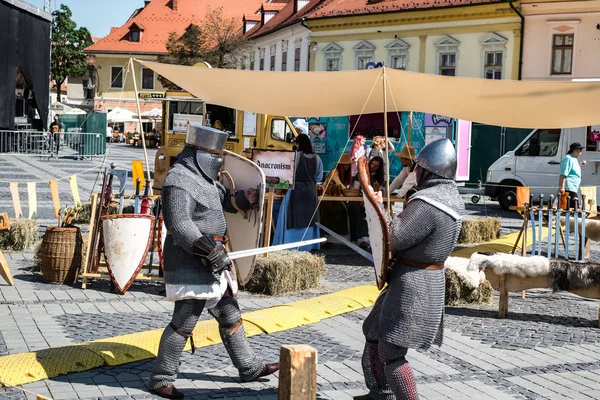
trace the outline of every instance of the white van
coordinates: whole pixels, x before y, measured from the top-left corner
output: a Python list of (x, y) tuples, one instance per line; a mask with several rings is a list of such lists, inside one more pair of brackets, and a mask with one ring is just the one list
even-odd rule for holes
[(579, 142), (586, 147), (578, 160), (586, 160), (587, 164), (582, 167), (582, 181), (581, 186), (600, 186), (599, 166), (600, 162), (600, 143), (589, 139), (600, 136), (600, 126), (591, 126), (586, 128), (550, 129), (538, 129), (531, 132), (524, 141), (520, 143), (514, 151), (510, 151), (493, 163), (488, 170), (486, 181), (485, 194), (494, 200), (498, 200), (503, 209), (507, 209), (516, 203), (516, 186), (529, 186), (536, 202), (540, 194), (544, 194), (545, 201), (552, 195), (557, 196), (559, 181), (560, 162), (567, 153), (572, 142)]

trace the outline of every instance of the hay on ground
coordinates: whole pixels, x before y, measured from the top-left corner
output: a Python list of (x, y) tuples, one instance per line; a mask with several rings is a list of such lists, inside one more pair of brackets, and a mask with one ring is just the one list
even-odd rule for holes
[(314, 255), (308, 252), (288, 251), (277, 252), (269, 253), (267, 257), (261, 256), (257, 256), (254, 272), (250, 281), (245, 285), (244, 289), (254, 293), (269, 295), (280, 295), (285, 293), (309, 289), (318, 287), (325, 267), (325, 261), (324, 256)]
[(463, 304), (486, 304), (490, 302), (493, 293), (493, 289), (490, 283), (486, 280), (481, 283), (478, 288), (473, 289), (463, 283), (455, 271), (447, 268), (445, 270), (445, 279), (446, 283), (445, 288), (445, 305), (451, 306)]
[(500, 237), (501, 221), (499, 217), (484, 217), (486, 218), (468, 219), (464, 219), (462, 222), (462, 226), (458, 241), (459, 244), (477, 243), (489, 242), (488, 241), (494, 240)]
[(0, 232), (0, 249), (12, 251), (20, 251), (33, 249), (36, 244), (39, 240), (39, 234), (37, 228), (37, 223), (35, 220), (20, 218), (21, 219), (12, 220), (9, 230), (7, 231)]
[[(86, 203), (82, 203), (82, 208), (77, 219), (76, 223), (79, 224), (88, 224), (90, 223), (91, 215), (91, 203), (87, 202)], [(116, 214), (118, 211), (118, 206), (110, 204), (112, 205), (109, 208), (109, 214)]]

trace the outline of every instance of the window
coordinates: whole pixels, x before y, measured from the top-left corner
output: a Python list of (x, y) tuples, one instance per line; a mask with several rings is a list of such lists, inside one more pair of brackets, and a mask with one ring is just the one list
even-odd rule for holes
[(143, 90), (154, 90), (155, 75), (153, 70), (146, 68), (142, 68), (142, 84), (141, 86)]
[(287, 51), (282, 53), (282, 66), (281, 70), (283, 71), (287, 71)]
[(264, 64), (265, 60), (264, 57), (262, 58), (260, 58), (259, 63), (259, 70), (263, 71), (264, 69)]
[(407, 60), (407, 56), (405, 55), (398, 55), (396, 56), (391, 56), (391, 60), (390, 67), (394, 69), (406, 70)]
[(324, 62), (324, 71), (340, 71), (342, 68), (342, 53), (343, 49), (338, 44), (334, 43), (329, 43), (321, 50), (325, 53)]
[(502, 79), (502, 66), (503, 52), (485, 52), (485, 64), (484, 68), (485, 70), (484, 79)]
[(388, 60), (387, 65), (395, 69), (406, 70), (408, 66), (409, 51), (410, 45), (406, 42), (400, 39), (396, 38), (384, 47), (388, 50)]
[(515, 155), (520, 156), (546, 156), (551, 157), (557, 154), (560, 139), (561, 129), (539, 129), (520, 147), (516, 150)]
[(281, 141), (286, 141), (286, 138), (292, 134), (286, 121), (282, 119), (273, 119), (271, 125), (271, 138)]
[(123, 67), (119, 66), (113, 66), (111, 67), (110, 86), (112, 88), (122, 88), (123, 86)]
[(133, 42), (139, 42), (140, 40), (140, 31), (136, 30), (132, 30), (130, 33), (130, 41)]
[(255, 68), (255, 61), (253, 58), (250, 62), (250, 66), (249, 68), (250, 70), (254, 70)]
[(553, 34), (552, 59), (552, 75), (571, 74), (573, 53), (574, 38), (574, 34)]
[(275, 71), (275, 58), (276, 60), (275, 54), (272, 53), (271, 57), (270, 58), (270, 71)]
[(300, 71), (301, 57), (301, 50), (299, 47), (295, 49), (295, 51), (294, 58), (295, 56), (294, 63), (294, 71)]
[(83, 95), (84, 99), (93, 99), (93, 88), (89, 80), (82, 80)]
[(366, 69), (367, 63), (374, 61), (374, 51), (376, 47), (368, 41), (362, 40), (352, 48), (355, 52), (355, 68), (358, 70)]
[(456, 72), (456, 53), (441, 53), (440, 56), (440, 60), (439, 75), (448, 76), (455, 76)]

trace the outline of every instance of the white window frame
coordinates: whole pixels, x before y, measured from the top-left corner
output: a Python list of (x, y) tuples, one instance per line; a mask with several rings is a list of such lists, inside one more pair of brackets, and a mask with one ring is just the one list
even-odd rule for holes
[[(124, 66), (120, 65), (111, 65), (109, 74), (110, 74), (109, 88), (112, 89), (123, 89), (125, 81), (124, 76)], [(114, 81), (113, 72), (113, 68), (121, 68), (121, 86), (113, 86)]]
[[(561, 79), (570, 78), (576, 76), (576, 66), (577, 48), (576, 46), (578, 38), (578, 27), (581, 20), (577, 19), (569, 20), (547, 21), (546, 22), (549, 26), (549, 37), (548, 44), (549, 48), (548, 52), (547, 69), (548, 78), (557, 79)], [(573, 34), (573, 48), (571, 64), (571, 74), (553, 74), (552, 68), (553, 58), (553, 47), (554, 35), (568, 35)], [(564, 26), (572, 29), (558, 29)]]
[[(140, 77), (140, 86), (141, 90), (155, 90), (156, 82), (156, 75), (154, 71), (148, 68), (144, 67), (141, 68)], [(143, 76), (144, 70), (150, 70), (153, 74), (152, 84), (152, 88), (144, 88), (143, 85)]]
[(454, 38), (448, 35), (444, 35), (441, 39), (434, 43), (437, 48), (436, 55), (435, 74), (441, 75), (440, 65), (441, 59), (441, 55), (444, 54), (455, 53), (455, 75), (453, 76), (458, 76), (459, 56), (459, 50), (460, 42)]
[[(375, 58), (374, 53), (376, 46), (366, 40), (362, 40), (356, 44), (353, 48), (355, 55), (355, 69), (358, 70), (359, 68), (359, 64), (366, 58), (371, 58), (371, 62), (375, 62)], [(365, 65), (366, 67), (366, 62)]]
[(336, 43), (332, 42), (323, 47), (324, 59), (323, 70), (328, 72), (328, 64), (330, 60), (337, 60), (339, 66), (338, 71), (341, 71), (343, 66), (342, 62), (343, 60), (342, 56), (343, 48)]
[(506, 69), (506, 60), (507, 56), (506, 47), (507, 39), (500, 35), (492, 32), (482, 37), (479, 41), (481, 48), (481, 78), (486, 79), (486, 54), (492, 52), (497, 53), (502, 52), (501, 79), (505, 79)]
[(402, 39), (396, 38), (389, 43), (384, 47), (388, 50), (387, 65), (393, 68), (392, 65), (393, 65), (392, 60), (396, 57), (405, 57), (406, 61), (405, 62), (405, 66), (404, 70), (408, 70), (409, 60), (409, 53), (410, 45)]
[[(302, 39), (296, 39), (294, 42), (294, 46), (293, 61), (294, 59), (293, 71), (298, 72), (302, 70)], [(298, 64), (296, 67), (296, 60), (298, 60)], [(296, 58), (296, 54), (298, 54), (298, 58)]]

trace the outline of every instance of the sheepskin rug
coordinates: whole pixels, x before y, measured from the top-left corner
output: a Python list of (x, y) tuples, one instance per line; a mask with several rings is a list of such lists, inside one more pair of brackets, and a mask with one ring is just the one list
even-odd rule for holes
[(466, 270), (470, 272), (477, 270), (483, 271), (486, 268), (492, 268), (496, 275), (509, 274), (513, 274), (524, 278), (526, 277), (549, 276), (552, 287), (555, 291), (578, 289), (600, 285), (600, 264), (596, 263), (582, 262), (576, 262), (560, 259), (549, 259), (541, 256), (523, 257), (518, 255), (506, 254), (486, 254), (476, 253), (471, 256)]
[(461, 257), (448, 257), (444, 265), (445, 269), (449, 269), (455, 272), (462, 284), (472, 289), (478, 288), (482, 282), (486, 280), (484, 272), (477, 267), (470, 267), (470, 259)]
[(490, 283), (486, 280), (483, 271), (478, 270), (468, 271), (469, 259), (458, 257), (449, 257), (445, 263), (445, 305), (476, 304), (485, 304), (490, 302), (493, 293), (493, 289)]
[(468, 270), (483, 270), (486, 268), (492, 268), (495, 274), (499, 275), (508, 274), (513, 274), (522, 277), (535, 277), (548, 275), (550, 268), (550, 262), (548, 258), (540, 256), (524, 257), (518, 255), (508, 254), (491, 254), (474, 253), (469, 260)]
[[(585, 224), (585, 234), (586, 238), (595, 242), (600, 242), (600, 220), (586, 219)], [(570, 232), (574, 232), (574, 219), (570, 217)], [(561, 216), (561, 225), (566, 227), (566, 218)], [(578, 227), (580, 233), (581, 231), (581, 221), (579, 218), (578, 223)]]

